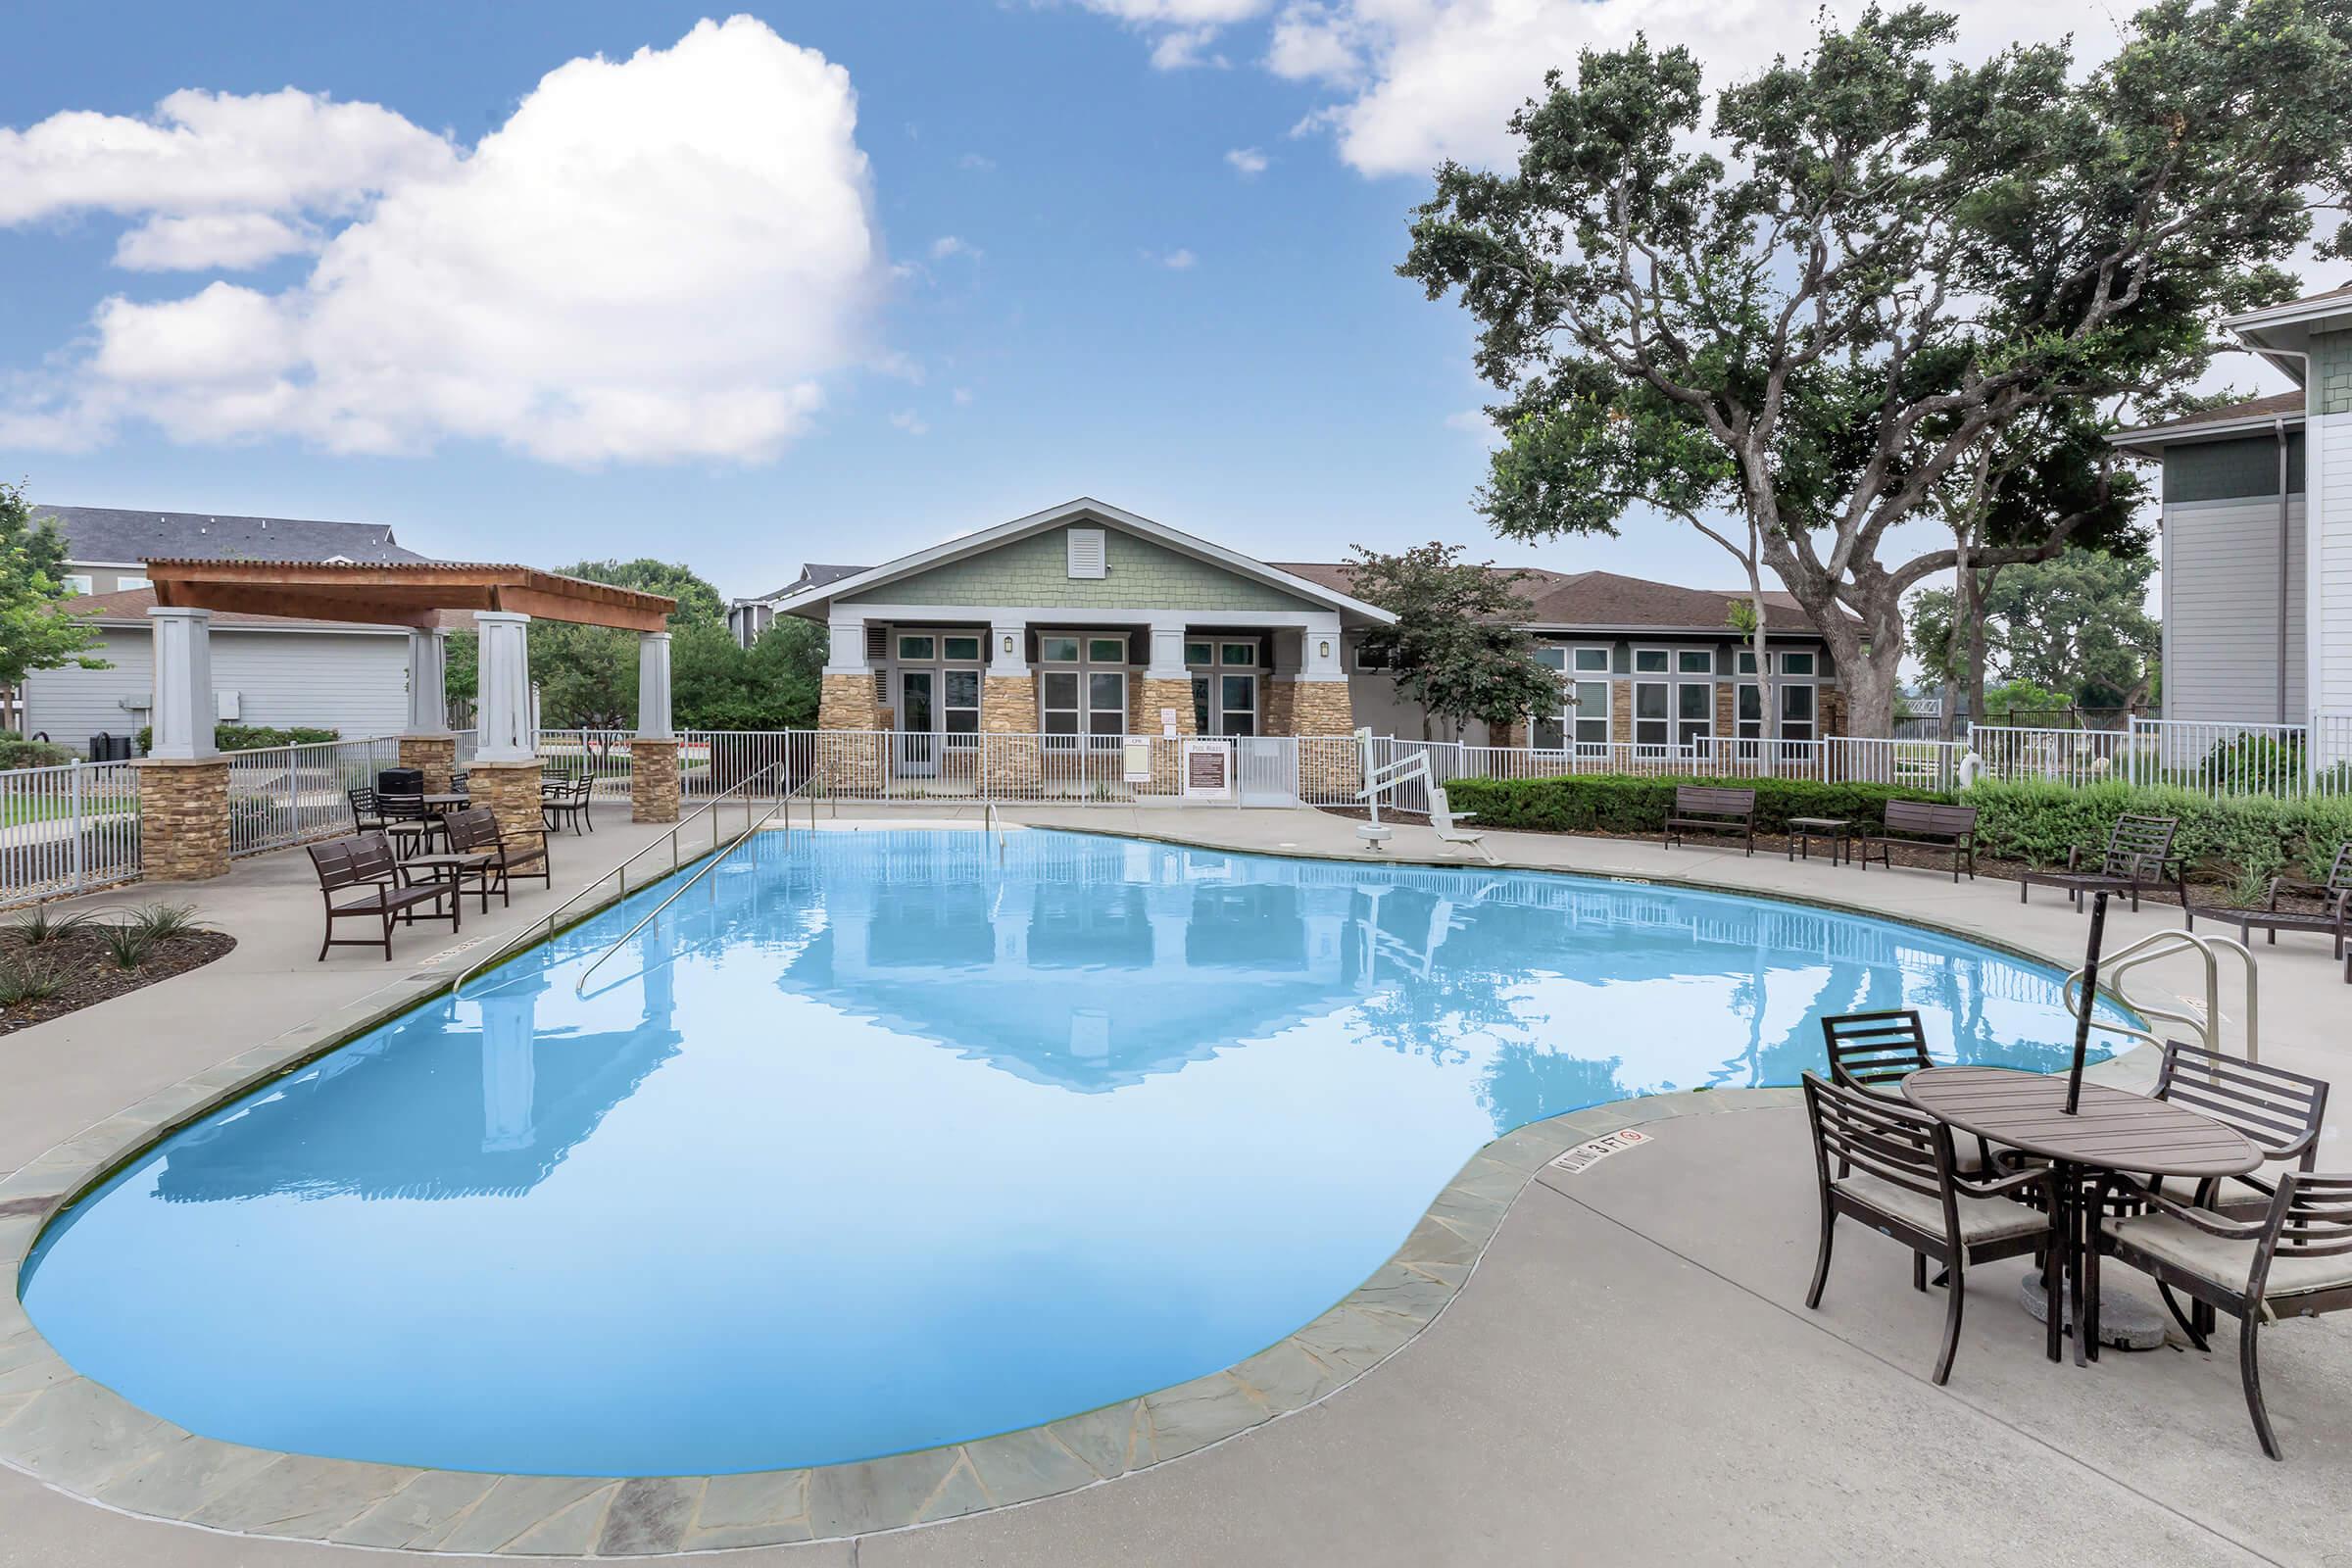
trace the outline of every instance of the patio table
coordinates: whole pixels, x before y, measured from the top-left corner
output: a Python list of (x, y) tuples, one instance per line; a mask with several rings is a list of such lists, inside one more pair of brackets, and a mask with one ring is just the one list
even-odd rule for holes
[(1903, 1078), (1904, 1098), (1931, 1116), (2003, 1147), (2047, 1159), (2056, 1168), (2062, 1265), (2073, 1302), (2074, 1358), (2079, 1365), (2098, 1357), (2094, 1337), (2096, 1303), (2087, 1301), (2082, 1287), (2084, 1250), (2094, 1240), (2095, 1200), (2084, 1200), (2084, 1174), (2097, 1171), (2201, 1180), (2246, 1174), (2261, 1165), (2262, 1152), (2234, 1129), (2193, 1110), (2132, 1092), (2087, 1082), (2082, 1085), (2078, 1111), (2070, 1116), (2064, 1108), (2068, 1078), (2008, 1068), (1956, 1066), (1920, 1069)]

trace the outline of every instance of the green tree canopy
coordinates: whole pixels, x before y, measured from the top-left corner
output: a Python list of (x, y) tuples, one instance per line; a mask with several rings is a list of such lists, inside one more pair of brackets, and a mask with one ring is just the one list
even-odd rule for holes
[(1496, 173), (1445, 165), (1400, 270), (1437, 298), (1454, 290), (1480, 325), (1476, 367), (1506, 398), (1492, 412), (1507, 437), (1478, 501), (1505, 536), (1612, 533), (1630, 513), (1706, 522), (1728, 549), (1747, 534), (1834, 650), (1858, 734), (1885, 734), (1904, 646), (1903, 596), (1959, 560), (1959, 544), (1903, 556), (1896, 525), (1975, 492), (1980, 466), (2007, 476), (1978, 564), (2045, 559), (2071, 544), (2105, 544), (2130, 514), (2105, 442), (2009, 440), (2011, 432), (2050, 411), (2137, 407), (2188, 382), (2206, 368), (2212, 319), (2296, 291), (2279, 266), (2352, 184), (2352, 0), (2161, 0), (2138, 14), (2113, 59), (2077, 73), (2068, 45), (2009, 48), (1979, 66), (1945, 65), (1955, 19), (1918, 5), (1879, 8), (1710, 98), (1684, 47), (1592, 51), (1510, 120), (1522, 145), (1516, 168)]
[(72, 664), (85, 668), (109, 668), (107, 662), (85, 652), (97, 644), (97, 634), (85, 621), (58, 608), (70, 596), (62, 578), (68, 546), (51, 519), (35, 519), (20, 485), (0, 482), (0, 685), (21, 686), (27, 672)]
[(1560, 673), (1534, 662), (1532, 639), (1521, 629), (1534, 612), (1517, 587), (1526, 574), (1460, 560), (1461, 547), (1435, 542), (1391, 555), (1356, 547), (1349, 559), (1354, 596), (1396, 614), (1396, 624), (1370, 629), (1361, 640), (1365, 655), (1392, 663), (1400, 695), (1423, 706), (1425, 740), (1435, 719), (1446, 719), (1456, 731), (1474, 717), (1499, 727), (1533, 712), (1558, 713), (1564, 697)]
[[(2005, 566), (1981, 591), (1986, 668), (2001, 680), (2071, 695), (2080, 706), (2119, 708), (2145, 696), (2161, 658), (2161, 624), (2144, 605), (2156, 564), (2146, 557), (2122, 557), (2077, 549), (2048, 562)], [(1912, 635), (1922, 662), (1934, 673), (1956, 681), (1965, 677), (1955, 665), (1954, 590), (1935, 589), (1915, 594), (1910, 611)]]

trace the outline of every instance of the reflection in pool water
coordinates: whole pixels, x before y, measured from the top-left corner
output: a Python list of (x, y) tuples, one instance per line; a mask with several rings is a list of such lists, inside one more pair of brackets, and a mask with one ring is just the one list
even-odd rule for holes
[(573, 994), (589, 959), (663, 894), (658, 888), (168, 1140), (52, 1228), (24, 1281), (27, 1310), (76, 1369), (195, 1432), (267, 1447), (443, 1467), (588, 1475), (708, 1473), (852, 1459), (1038, 1423), (1230, 1365), (1304, 1323), (1373, 1271), (1480, 1144), (1528, 1121), (1640, 1092), (1789, 1083), (1820, 1060), (1819, 1014), (1917, 1006), (1941, 1056), (2052, 1068), (2069, 1039), (2055, 973), (1946, 936), (1780, 904), (1547, 875), (1258, 858), (1062, 833), (981, 835), (898, 831), (762, 837)]

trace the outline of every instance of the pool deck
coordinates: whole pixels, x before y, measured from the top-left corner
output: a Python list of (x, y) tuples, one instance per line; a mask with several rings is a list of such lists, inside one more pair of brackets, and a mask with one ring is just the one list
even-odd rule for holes
[[(1576, 1112), (1489, 1147), (1384, 1274), (1287, 1352), (1022, 1443), (976, 1444), (793, 1482), (498, 1483), (181, 1446), (37, 1378), (11, 1295), (0, 1308), (0, 1566), (364, 1564), (385, 1555), (295, 1537), (443, 1544), (416, 1562), (515, 1561), (451, 1551), (622, 1555), (798, 1532), (842, 1538), (692, 1557), (722, 1564), (1425, 1564), (1586, 1561), (1979, 1561), (2352, 1563), (2352, 1320), (2295, 1321), (2264, 1336), (2265, 1383), (2287, 1461), (2264, 1460), (2243, 1413), (2228, 1326), (2213, 1357), (2170, 1348), (2053, 1368), (2016, 1299), (2018, 1264), (1971, 1270), (1968, 1323), (1950, 1386), (1928, 1383), (1944, 1302), (1913, 1292), (1900, 1248), (1845, 1225), (1822, 1311), (1802, 1308), (1817, 1220), (1802, 1117), (1789, 1091), (1679, 1095)], [(129, 889), (84, 905), (190, 898), (240, 946), (220, 962), (0, 1041), (1, 1252), (17, 1256), (53, 1193), (137, 1126), (124, 1106), (186, 1115), (192, 1079), (214, 1092), (436, 987), (478, 955), (425, 930), (409, 935), (393, 965), (352, 949), (316, 963), (318, 898), (299, 853), (243, 860), (228, 879), (184, 890)], [(2083, 920), (2048, 889), (2021, 909), (2014, 885), (1691, 848), (1496, 832), (1489, 844), (1507, 864), (1774, 893), (1940, 925), (2071, 964), (2080, 957)], [(1100, 808), (1007, 811), (1017, 821), (1279, 854), (1356, 855), (1354, 824), (1320, 812)], [(2322, 939), (2290, 937), (2261, 955), (2263, 1058), (2330, 1079), (2344, 1076), (2346, 990)], [(556, 895), (533, 890), (461, 938), (503, 937), (660, 831), (601, 821), (597, 835), (560, 840)], [(1591, 1133), (1640, 1123), (1652, 1138), (1571, 1176), (1544, 1161)], [(2111, 912), (2109, 949), (2179, 922), (2178, 909)], [(1406, 825), (1387, 858), (1478, 865)], [(2202, 991), (2177, 960), (2133, 977), (2139, 998)], [(2321, 1168), (2352, 1169), (2340, 1105), (2322, 1142)], [(2127, 1084), (2153, 1072), (2143, 1052), (2098, 1070)], [(142, 1517), (141, 1506), (254, 1534)]]

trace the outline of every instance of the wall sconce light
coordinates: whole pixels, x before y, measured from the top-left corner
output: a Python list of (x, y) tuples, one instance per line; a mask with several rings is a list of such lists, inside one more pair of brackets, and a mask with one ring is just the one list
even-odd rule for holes
[(1332, 656), (1332, 645), (1328, 640), (1324, 640), (1319, 643), (1319, 658), (1328, 659)]
[(1003, 637), (1002, 646), (1002, 651), (1008, 656), (1013, 652), (1013, 641), (1010, 635)]

